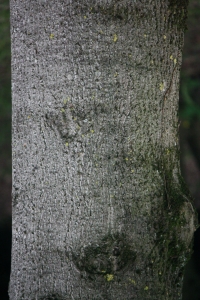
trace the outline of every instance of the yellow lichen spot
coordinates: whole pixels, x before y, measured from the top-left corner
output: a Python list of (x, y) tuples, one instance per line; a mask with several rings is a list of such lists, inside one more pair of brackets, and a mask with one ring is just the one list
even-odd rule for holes
[(166, 154), (169, 155), (170, 154), (170, 150), (168, 149), (166, 149)]
[(130, 278), (129, 277), (129, 281), (133, 284), (136, 285), (136, 284), (135, 280), (134, 280)]
[(64, 104), (66, 104), (70, 99), (70, 97), (68, 97), (68, 98), (63, 100)]
[(61, 112), (64, 113), (65, 111), (64, 107), (63, 109), (62, 107)]
[(110, 195), (111, 198), (115, 197), (113, 196), (115, 195)]
[(84, 137), (84, 134), (82, 134), (82, 137)]
[(103, 31), (101, 30), (98, 32), (101, 34), (103, 34)]
[(129, 160), (127, 156), (125, 159), (127, 162)]
[(67, 146), (70, 144), (67, 142), (64, 144)]
[(159, 275), (162, 275), (161, 271), (160, 273), (159, 271)]
[(174, 62), (175, 65), (177, 63), (177, 59), (175, 57)]
[(104, 276), (107, 281), (112, 281), (114, 279), (114, 275), (112, 274), (107, 274)]
[(145, 33), (144, 35), (145, 39), (147, 36)]
[(106, 271), (104, 270), (100, 271), (103, 273), (106, 273)]
[(114, 75), (114, 77), (117, 77), (118, 75), (117, 71)]
[(94, 130), (92, 129), (89, 131), (92, 133), (94, 133)]
[(134, 173), (134, 170), (132, 168), (131, 173)]
[(50, 39), (53, 39), (54, 38), (54, 34), (52, 32), (50, 35)]
[(117, 34), (114, 34), (113, 39), (114, 42), (117, 42), (118, 38)]
[(84, 19), (88, 18), (86, 17), (88, 16), (84, 16)]
[(172, 56), (171, 54), (170, 59), (173, 60), (173, 55)]
[(162, 83), (160, 83), (160, 90), (163, 91), (164, 89), (164, 84)]
[(167, 38), (165, 34), (163, 37), (166, 41), (166, 37)]
[(145, 286), (144, 290), (146, 291), (150, 288), (148, 286)]
[(30, 118), (30, 116), (27, 117)]

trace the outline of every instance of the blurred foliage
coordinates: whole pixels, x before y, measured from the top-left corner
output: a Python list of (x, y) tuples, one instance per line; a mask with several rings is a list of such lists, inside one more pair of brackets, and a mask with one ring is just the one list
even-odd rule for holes
[(190, 122), (200, 118), (200, 106), (199, 102), (200, 102), (199, 96), (200, 92), (200, 82), (199, 78), (185, 77), (182, 76), (181, 83), (180, 91), (181, 99), (182, 100), (180, 104), (180, 117), (182, 121), (183, 119), (183, 124), (189, 124)]
[(0, 151), (1, 155), (0, 160), (0, 179), (6, 174), (11, 174), (11, 140), (11, 79), (10, 81), (11, 75), (10, 67), (11, 63), (10, 39), (9, 16), (9, 0), (0, 0), (0, 75), (1, 73), (0, 80), (0, 129), (1, 127), (0, 134)]
[(185, 34), (185, 39), (183, 55), (183, 62), (181, 76), (180, 99), (180, 117), (182, 121), (183, 128), (188, 129), (197, 125), (194, 124), (200, 120), (200, 66), (199, 62), (200, 46), (200, 0), (190, 0), (188, 10), (188, 30)]

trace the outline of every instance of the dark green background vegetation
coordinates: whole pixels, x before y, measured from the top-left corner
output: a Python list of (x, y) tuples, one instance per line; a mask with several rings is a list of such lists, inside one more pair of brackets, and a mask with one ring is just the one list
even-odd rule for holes
[[(183, 58), (183, 64), (181, 74), (180, 103), (180, 116), (181, 124), (180, 128), (181, 144), (181, 161), (182, 171), (187, 183), (194, 198), (194, 204), (200, 213), (200, 0), (191, 0), (189, 5), (188, 26), (185, 36), (185, 44)], [(8, 299), (7, 292), (10, 268), (11, 227), (11, 70), (10, 32), (9, 23), (9, 0), (0, 0), (0, 299), (4, 300)], [(186, 272), (184, 288), (184, 300), (200, 300), (200, 234), (197, 230), (195, 234), (195, 251), (193, 256), (187, 267)]]

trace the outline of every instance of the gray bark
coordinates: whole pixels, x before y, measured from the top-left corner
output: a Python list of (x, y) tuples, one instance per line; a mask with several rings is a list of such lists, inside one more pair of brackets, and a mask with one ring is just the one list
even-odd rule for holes
[(62, 0), (31, 0), (27, 1), (11, 0), (12, 74), (13, 118), (13, 214), (12, 267), (9, 291), (10, 300), (61, 299), (122, 300), (126, 299), (155, 300), (180, 299), (183, 268), (191, 249), (191, 240), (195, 226), (195, 216), (188, 193), (181, 176), (179, 163), (178, 114), (179, 73), (186, 13), (186, 1), (137, 0), (133, 1), (93, 0), (76, 1)]

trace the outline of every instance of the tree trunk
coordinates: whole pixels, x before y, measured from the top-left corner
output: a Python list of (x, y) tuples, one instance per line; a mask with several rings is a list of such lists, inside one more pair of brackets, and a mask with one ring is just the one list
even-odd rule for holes
[(12, 267), (9, 294), (11, 300), (60, 299), (111, 300), (118, 299), (157, 300), (180, 299), (183, 268), (190, 252), (192, 235), (195, 229), (196, 217), (186, 188), (181, 176), (179, 162), (178, 116), (179, 75), (187, 6), (184, 0), (169, 1), (89, 0), (79, 1), (47, 0), (11, 0), (12, 68), (13, 118), (13, 226)]

